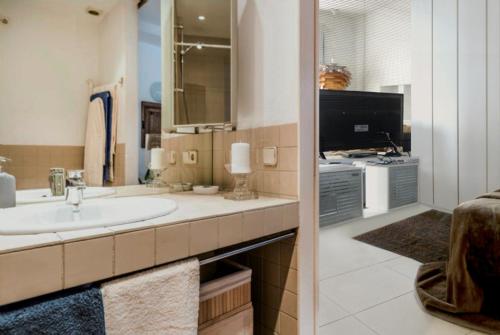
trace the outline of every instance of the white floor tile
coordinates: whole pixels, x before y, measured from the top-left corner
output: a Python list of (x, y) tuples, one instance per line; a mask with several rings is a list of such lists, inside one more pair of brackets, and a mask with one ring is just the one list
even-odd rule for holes
[(402, 256), (397, 258), (383, 263), (384, 266), (405, 276), (410, 279), (415, 280), (416, 276), (419, 266), (420, 267), (421, 263), (410, 258), (404, 257)]
[(358, 320), (353, 317), (348, 317), (338, 321), (327, 325), (320, 328), (319, 335), (377, 335)]
[(324, 295), (320, 293), (319, 298), (319, 315), (318, 315), (320, 327), (338, 320), (343, 318), (349, 315), (348, 313), (339, 306)]
[(465, 335), (471, 331), (466, 329), (436, 318), (424, 312), (419, 305), (413, 292), (400, 297), (357, 314), (357, 318), (381, 335)]
[(396, 258), (401, 256), (394, 253), (351, 239), (343, 237), (337, 238), (331, 236), (327, 239), (320, 239), (319, 248), (319, 263), (320, 281), (324, 279), (372, 265)]
[(413, 291), (413, 280), (379, 265), (374, 266), (351, 272), (324, 280), (320, 282), (320, 291), (344, 309), (352, 313), (356, 313), (409, 292)]

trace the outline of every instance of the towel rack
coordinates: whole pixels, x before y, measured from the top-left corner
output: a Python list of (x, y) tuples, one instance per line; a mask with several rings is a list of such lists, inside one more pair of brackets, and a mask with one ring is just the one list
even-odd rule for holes
[(290, 232), (288, 233), (274, 237), (258, 242), (233, 250), (226, 252), (201, 260), (200, 261), (200, 266), (212, 263), (223, 259), (243, 253), (274, 243), (283, 240), (296, 236), (296, 232)]

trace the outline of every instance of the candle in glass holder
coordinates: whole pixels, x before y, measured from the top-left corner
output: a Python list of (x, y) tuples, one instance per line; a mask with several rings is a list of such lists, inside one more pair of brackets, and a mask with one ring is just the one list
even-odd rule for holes
[(231, 147), (231, 174), (245, 174), (251, 172), (250, 159), (250, 145), (247, 143), (233, 143)]
[(151, 149), (151, 160), (150, 169), (155, 170), (160, 170), (164, 168), (163, 159), (164, 155), (164, 151), (165, 152), (163, 148), (155, 148)]

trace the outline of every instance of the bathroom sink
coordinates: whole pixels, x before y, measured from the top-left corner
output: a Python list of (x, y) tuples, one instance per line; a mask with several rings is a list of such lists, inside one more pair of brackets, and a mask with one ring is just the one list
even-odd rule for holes
[[(18, 205), (48, 202), (61, 201), (65, 201), (65, 196), (52, 196), (50, 189), (40, 189), (22, 190), (16, 192), (16, 202)], [(84, 199), (89, 199), (102, 197), (112, 195), (116, 192), (113, 188), (105, 187), (87, 187), (84, 191)]]
[(73, 207), (63, 202), (30, 205), (0, 210), (0, 235), (21, 235), (79, 230), (100, 227), (106, 227), (142, 221), (168, 215), (177, 209), (176, 201), (159, 198), (127, 197), (125, 198), (95, 199), (85, 201), (81, 204), (79, 213), (73, 213)]

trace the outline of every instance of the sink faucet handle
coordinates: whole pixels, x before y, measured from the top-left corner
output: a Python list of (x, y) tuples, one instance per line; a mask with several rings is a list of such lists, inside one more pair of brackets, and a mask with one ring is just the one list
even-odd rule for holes
[(79, 187), (83, 187), (83, 189), (86, 185), (83, 177), (84, 173), (84, 170), (68, 170), (67, 173), (67, 182), (68, 186)]
[(68, 170), (67, 175), (67, 180), (66, 203), (73, 205), (73, 212), (78, 213), (79, 211), (79, 207), (83, 200), (83, 191), (86, 187), (85, 180), (84, 182), (83, 176), (84, 170)]

